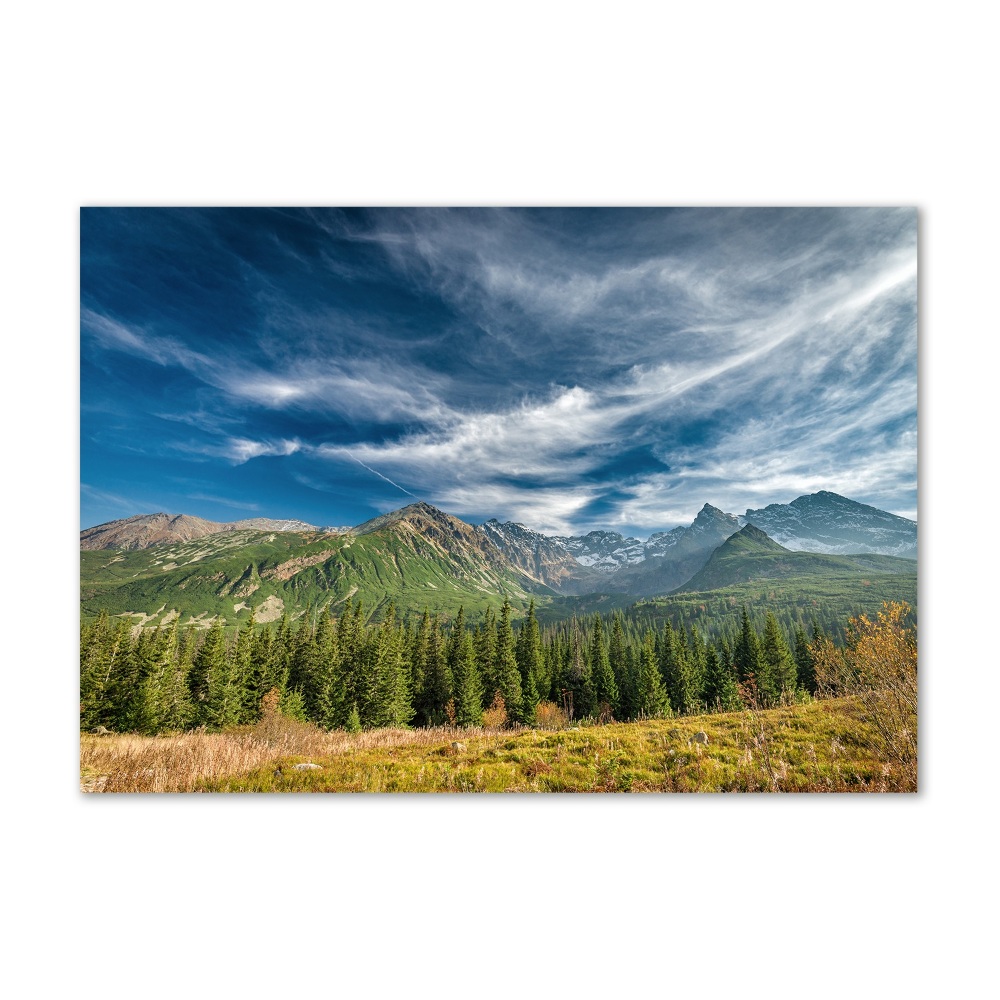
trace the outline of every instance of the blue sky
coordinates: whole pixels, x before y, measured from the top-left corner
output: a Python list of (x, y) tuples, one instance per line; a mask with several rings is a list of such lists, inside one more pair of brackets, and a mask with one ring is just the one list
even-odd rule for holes
[(580, 533), (600, 526), (641, 535), (691, 521), (705, 501), (734, 513), (826, 489), (915, 519), (917, 506), (917, 217), (914, 209), (188, 209), (86, 208), (81, 212), (81, 526), (159, 510), (226, 521), (255, 516), (297, 518), (318, 525), (349, 525), (420, 498), (473, 523), (498, 516), (550, 533)]

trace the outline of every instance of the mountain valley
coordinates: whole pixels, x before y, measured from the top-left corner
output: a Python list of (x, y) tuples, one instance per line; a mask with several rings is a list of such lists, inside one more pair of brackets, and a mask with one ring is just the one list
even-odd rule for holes
[(317, 528), (300, 521), (251, 519), (224, 524), (184, 515), (139, 515), (81, 531), (81, 608), (87, 619), (104, 610), (149, 624), (176, 619), (205, 626), (218, 615), (233, 624), (254, 613), (259, 622), (361, 599), (371, 612), (392, 604), (404, 617), (420, 615), (426, 607), (450, 619), (462, 605), (471, 615), (507, 596), (516, 615), (534, 601), (542, 618), (587, 614), (677, 592), (701, 592), (742, 585), (755, 580), (836, 577), (848, 582), (880, 575), (916, 577), (916, 562), (896, 554), (916, 551), (916, 523), (832, 494), (816, 494), (747, 514), (772, 527), (781, 542), (750, 521), (705, 504), (690, 524), (654, 533), (644, 542), (607, 529), (580, 536), (548, 536), (516, 523), (492, 519), (474, 526), (420, 501), (350, 528)]

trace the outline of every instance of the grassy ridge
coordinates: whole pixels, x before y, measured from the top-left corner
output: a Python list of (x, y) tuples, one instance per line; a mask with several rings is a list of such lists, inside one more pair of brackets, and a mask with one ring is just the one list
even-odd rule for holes
[(858, 614), (875, 615), (885, 601), (906, 601), (912, 609), (911, 623), (916, 625), (917, 593), (917, 575), (915, 569), (912, 573), (828, 575), (805, 576), (786, 579), (759, 579), (710, 591), (678, 593), (635, 603), (628, 615), (636, 620), (660, 628), (668, 619), (674, 627), (694, 624), (706, 638), (733, 635), (739, 631), (742, 606), (746, 606), (752, 621), (759, 624), (769, 610), (781, 620), (801, 623), (808, 629), (813, 619), (826, 631), (842, 642), (846, 620)]
[[(93, 791), (192, 790), (226, 792), (636, 792), (915, 791), (915, 778), (899, 773), (885, 759), (855, 700), (837, 699), (777, 709), (594, 726), (556, 731), (384, 730), (358, 734), (325, 733), (303, 724), (273, 719), (241, 733), (212, 734), (196, 733), (175, 737), (81, 736), (83, 779)], [(296, 762), (320, 764), (318, 769), (294, 771)], [(707, 734), (707, 745), (691, 741), (698, 732)]]
[(404, 538), (387, 531), (360, 536), (339, 536), (300, 532), (271, 533), (242, 531), (133, 552), (81, 551), (81, 603), (83, 618), (93, 618), (104, 608), (112, 614), (180, 610), (186, 616), (221, 615), (231, 624), (245, 619), (268, 598), (279, 600), (291, 616), (352, 597), (373, 610), (394, 601), (401, 613), (420, 614), (425, 608), (451, 618), (462, 604), (469, 613), (478, 613), (507, 595), (517, 611), (526, 610), (529, 598), (524, 581), (469, 558), (449, 557), (420, 538)]

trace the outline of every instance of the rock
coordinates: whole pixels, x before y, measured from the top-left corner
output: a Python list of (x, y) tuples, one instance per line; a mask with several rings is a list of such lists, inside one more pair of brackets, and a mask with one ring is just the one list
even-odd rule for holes
[(699, 731), (693, 735), (689, 743), (698, 743), (707, 745), (709, 741), (707, 734), (703, 731)]
[(304, 771), (317, 769), (321, 769), (321, 765), (310, 762), (294, 764), (291, 770)]

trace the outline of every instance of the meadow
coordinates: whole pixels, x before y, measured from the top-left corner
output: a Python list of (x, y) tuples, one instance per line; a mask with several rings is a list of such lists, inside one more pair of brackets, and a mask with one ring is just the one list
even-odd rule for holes
[(423, 729), (379, 729), (359, 733), (331, 732), (272, 712), (255, 725), (218, 733), (192, 731), (176, 735), (86, 734), (81, 735), (81, 790), (93, 792), (402, 792), (635, 792), (911, 792), (916, 790), (916, 758), (897, 755), (872, 722), (862, 702), (855, 698), (835, 698), (769, 709), (553, 729), (460, 729), (447, 726)]

